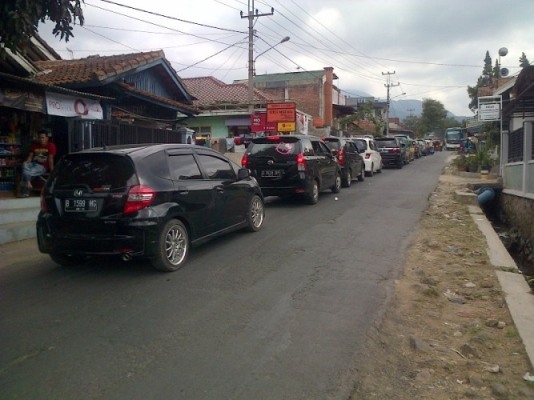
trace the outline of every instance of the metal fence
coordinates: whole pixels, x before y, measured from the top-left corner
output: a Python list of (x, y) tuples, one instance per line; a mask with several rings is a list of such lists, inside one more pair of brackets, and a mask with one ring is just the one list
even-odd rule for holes
[(159, 143), (191, 143), (193, 131), (186, 128), (180, 128), (176, 130), (162, 129), (141, 126), (107, 121), (89, 121), (75, 120), (69, 132), (69, 151), (74, 152), (96, 147), (130, 144)]

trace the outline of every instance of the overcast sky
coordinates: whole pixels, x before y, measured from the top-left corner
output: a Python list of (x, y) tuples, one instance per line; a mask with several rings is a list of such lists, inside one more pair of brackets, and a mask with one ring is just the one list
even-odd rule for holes
[[(501, 58), (501, 65), (515, 75), (520, 71), (519, 59), (523, 51), (532, 64), (534, 60), (534, 0), (254, 0), (254, 7), (261, 14), (272, 14), (255, 19), (256, 38), (254, 48), (256, 74), (320, 70), (330, 65), (339, 79), (335, 83), (346, 95), (357, 96), (365, 93), (380, 99), (386, 99), (389, 77), (390, 97), (396, 100), (429, 98), (440, 101), (447, 110), (458, 116), (472, 116), (466, 89), (468, 85), (474, 86), (483, 69), (485, 55), (488, 50), (494, 65), (500, 48), (508, 48), (508, 54)], [(84, 10), (85, 24), (74, 28), (75, 38), (66, 43), (53, 36), (51, 24), (41, 25), (39, 33), (64, 59), (81, 58), (96, 54), (105, 55), (163, 50), (180, 77), (213, 76), (226, 83), (248, 78), (248, 8), (252, 0), (117, 0), (85, 0)], [(261, 54), (287, 36), (291, 39)]]

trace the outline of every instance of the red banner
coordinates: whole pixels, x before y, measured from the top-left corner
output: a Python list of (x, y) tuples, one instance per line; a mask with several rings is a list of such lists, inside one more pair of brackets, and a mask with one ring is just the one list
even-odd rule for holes
[(277, 124), (272, 122), (267, 122), (267, 117), (266, 113), (253, 113), (250, 118), (251, 118), (250, 123), (251, 128), (251, 132), (255, 133), (260, 132), (277, 132)]

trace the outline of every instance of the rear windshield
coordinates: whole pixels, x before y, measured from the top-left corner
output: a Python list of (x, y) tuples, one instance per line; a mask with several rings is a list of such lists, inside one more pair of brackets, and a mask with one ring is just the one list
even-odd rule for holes
[(379, 148), (384, 147), (399, 147), (399, 146), (396, 140), (394, 139), (390, 140), (377, 140), (375, 141), (376, 143)]
[(246, 152), (251, 155), (294, 155), (298, 154), (300, 150), (299, 141), (297, 138), (289, 136), (279, 136), (275, 137), (271, 137), (257, 138), (253, 139)]
[(337, 140), (331, 140), (325, 139), (324, 141), (327, 146), (332, 150), (338, 150), (340, 146), (340, 142)]
[(354, 142), (360, 151), (365, 150), (366, 150), (368, 146), (367, 145), (367, 141), (366, 141), (362, 139), (355, 139)]
[(52, 183), (56, 189), (62, 189), (72, 187), (77, 187), (85, 185), (93, 190), (102, 191), (119, 191), (136, 183), (137, 180), (132, 162), (127, 157), (110, 154), (71, 154), (60, 161), (54, 170), (51, 179)]

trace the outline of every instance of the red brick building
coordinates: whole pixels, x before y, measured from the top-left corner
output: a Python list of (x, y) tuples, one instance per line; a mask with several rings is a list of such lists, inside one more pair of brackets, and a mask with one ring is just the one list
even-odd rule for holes
[[(260, 75), (254, 76), (254, 88), (259, 90), (273, 98), (282, 99), (286, 101), (293, 101), (297, 104), (297, 108), (307, 114), (313, 116), (313, 126), (317, 128), (332, 127), (337, 128), (336, 123), (336, 119), (340, 117), (354, 112), (354, 108), (346, 105), (346, 98), (334, 84), (334, 80), (339, 79), (333, 72), (333, 67), (326, 67), (322, 70)], [(245, 83), (247, 81), (237, 81)]]

